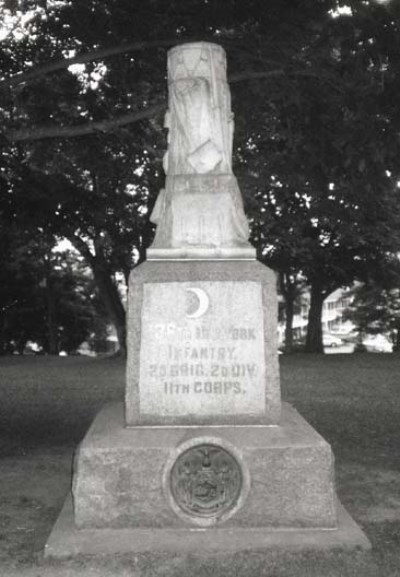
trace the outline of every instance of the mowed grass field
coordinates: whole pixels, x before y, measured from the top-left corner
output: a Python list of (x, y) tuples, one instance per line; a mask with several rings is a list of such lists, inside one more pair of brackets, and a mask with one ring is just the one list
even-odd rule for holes
[(29, 357), (0, 357), (0, 576), (44, 577), (101, 576), (133, 577), (140, 576), (187, 576), (334, 577), (400, 577), (400, 355), (380, 354), (280, 356), (283, 399), (291, 403), (331, 444), (336, 458), (336, 479), (338, 495), (350, 513), (362, 527), (372, 543), (372, 551), (291, 552), (287, 553), (276, 551), (239, 553), (235, 555), (190, 556), (186, 559), (160, 554), (150, 554), (109, 558), (83, 558), (59, 562), (42, 560), (43, 547), (70, 488), (73, 451), (84, 435), (94, 416), (104, 403), (124, 399), (124, 366), (122, 360), (112, 359)]

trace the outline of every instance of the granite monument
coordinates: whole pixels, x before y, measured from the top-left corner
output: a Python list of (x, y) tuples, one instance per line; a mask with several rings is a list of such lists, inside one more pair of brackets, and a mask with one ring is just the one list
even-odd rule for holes
[(128, 351), (125, 403), (107, 406), (100, 412), (76, 453), (72, 492), (47, 544), (46, 555), (58, 557), (80, 553), (96, 554), (164, 550), (173, 552), (220, 551), (275, 547), (369, 547), (369, 541), (337, 500), (334, 479), (334, 460), (330, 446), (290, 405), (281, 402), (277, 345), (277, 303), (275, 274), (256, 260), (254, 248), (248, 242), (249, 232), (238, 185), (232, 170), (233, 115), (231, 109), (224, 49), (214, 44), (200, 42), (177, 46), (168, 53), (169, 104), (165, 123), (169, 130), (168, 149), (163, 161), (167, 183), (157, 199), (151, 218), (158, 225), (154, 242), (147, 252), (147, 261), (132, 271), (129, 290), (128, 321)]

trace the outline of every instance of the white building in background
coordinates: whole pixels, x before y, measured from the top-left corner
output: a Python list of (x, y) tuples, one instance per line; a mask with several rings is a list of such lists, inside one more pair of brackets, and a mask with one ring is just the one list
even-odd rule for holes
[[(337, 289), (326, 298), (323, 305), (322, 314), (322, 329), (324, 333), (331, 333), (339, 335), (346, 335), (352, 332), (354, 325), (349, 321), (344, 321), (344, 312), (351, 302), (353, 297), (352, 297), (350, 289)], [(306, 336), (307, 331), (308, 317), (310, 302), (310, 295), (306, 292), (301, 298), (300, 310), (294, 315), (293, 322), (293, 335), (295, 340), (300, 340)], [(280, 343), (284, 342), (285, 321), (279, 323), (278, 330)]]
[(353, 299), (349, 289), (337, 289), (326, 298), (323, 305), (322, 318), (322, 327), (324, 332), (330, 332), (342, 334), (349, 334), (354, 328), (353, 323), (344, 320), (344, 312), (349, 306)]

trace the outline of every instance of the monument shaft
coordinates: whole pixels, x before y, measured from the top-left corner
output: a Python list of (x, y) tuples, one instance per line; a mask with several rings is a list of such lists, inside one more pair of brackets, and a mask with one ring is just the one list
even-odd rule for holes
[(232, 172), (232, 146), (234, 126), (229, 87), (226, 78), (226, 59), (224, 50), (219, 46), (207, 42), (180, 45), (170, 51), (168, 57), (168, 78), (169, 96), (165, 124), (168, 129), (168, 147), (163, 163), (166, 174), (166, 186), (160, 193), (150, 219), (157, 224), (155, 240), (147, 255), (149, 260), (160, 258), (211, 258), (215, 257), (254, 258), (255, 252), (248, 242), (249, 230), (237, 181)]

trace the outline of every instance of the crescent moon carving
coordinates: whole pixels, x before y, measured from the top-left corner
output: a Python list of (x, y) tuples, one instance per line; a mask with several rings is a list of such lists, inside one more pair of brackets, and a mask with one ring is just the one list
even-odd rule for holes
[(191, 314), (186, 313), (186, 317), (194, 319), (202, 317), (207, 311), (209, 307), (209, 298), (207, 294), (203, 289), (199, 288), (187, 288), (185, 291), (193, 293), (197, 297), (198, 301), (198, 306)]

